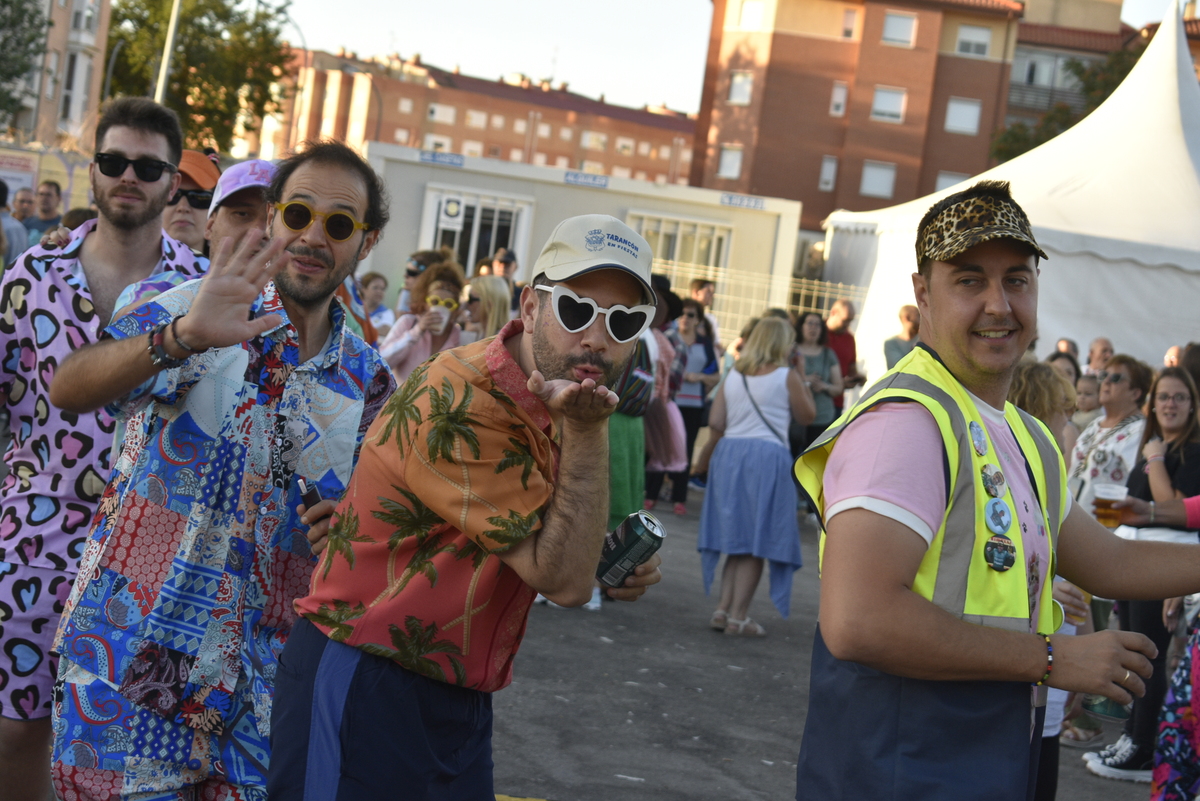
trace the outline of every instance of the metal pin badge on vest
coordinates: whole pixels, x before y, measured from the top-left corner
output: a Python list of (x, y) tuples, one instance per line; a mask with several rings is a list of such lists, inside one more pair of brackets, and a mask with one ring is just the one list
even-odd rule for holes
[(986, 436), (982, 427), (978, 422), (972, 421), (969, 425), (969, 429), (970, 435), (975, 452), (980, 456), (986, 456), (988, 452), (988, 444)]
[(1016, 560), (1014, 542), (1002, 534), (996, 534), (987, 541), (984, 550), (984, 556), (989, 568), (1001, 572), (1005, 572), (1013, 567)]
[(986, 464), (981, 468), (982, 482), (987, 494), (994, 498), (1002, 498), (1006, 493), (1006, 484), (1004, 476), (1002, 472), (997, 466), (990, 464)]
[(1000, 535), (1005, 534), (1011, 526), (1013, 518), (1011, 510), (1003, 500), (998, 498), (994, 498), (985, 505), (984, 516), (987, 527), (993, 534)]

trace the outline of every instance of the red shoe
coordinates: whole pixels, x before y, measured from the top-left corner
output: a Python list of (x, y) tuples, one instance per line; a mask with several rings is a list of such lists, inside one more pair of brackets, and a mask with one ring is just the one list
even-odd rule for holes
[(656, 501), (651, 499), (645, 499), (643, 505), (644, 510), (648, 511), (653, 510), (656, 504)]
[(673, 508), (673, 512), (677, 515), (681, 516), (685, 516), (687, 513), (687, 509), (685, 503), (676, 503)]

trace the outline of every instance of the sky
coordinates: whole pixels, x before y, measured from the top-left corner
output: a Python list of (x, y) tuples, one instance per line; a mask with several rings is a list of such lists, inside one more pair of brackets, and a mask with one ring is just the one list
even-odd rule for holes
[[(595, 98), (603, 93), (608, 102), (633, 107), (661, 103), (683, 112), (698, 112), (712, 10), (711, 0), (410, 0), (293, 0), (289, 13), (296, 26), (286, 26), (284, 36), (310, 48), (331, 51), (343, 46), (363, 57), (398, 52), (406, 58), (420, 52), (423, 62), (487, 79), (518, 71), (534, 78), (568, 82), (570, 90)], [(1124, 0), (1122, 19), (1136, 27), (1161, 19), (1168, 0)]]

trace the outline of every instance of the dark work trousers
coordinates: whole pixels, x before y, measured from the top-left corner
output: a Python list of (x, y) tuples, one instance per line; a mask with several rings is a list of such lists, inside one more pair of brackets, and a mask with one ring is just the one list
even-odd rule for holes
[(1057, 735), (1049, 737), (1042, 737), (1041, 742), (1040, 757), (1038, 763), (1036, 787), (1033, 801), (1055, 801), (1056, 797), (1059, 769), (1060, 743)]
[[(678, 407), (685, 425), (687, 468), (681, 472), (669, 473), (673, 483), (671, 503), (685, 503), (688, 495), (688, 481), (695, 442), (700, 429), (704, 411), (703, 407)], [(646, 499), (657, 500), (667, 473), (646, 471)]]
[(1146, 693), (1142, 698), (1135, 697), (1131, 716), (1125, 725), (1124, 731), (1131, 737), (1137, 747), (1139, 755), (1148, 756), (1153, 753), (1157, 731), (1158, 720), (1167, 689), (1168, 678), (1165, 667), (1170, 635), (1162, 621), (1163, 601), (1130, 601), (1122, 600), (1118, 602), (1120, 630), (1144, 633), (1158, 648), (1158, 656), (1152, 660), (1153, 676), (1145, 681)]

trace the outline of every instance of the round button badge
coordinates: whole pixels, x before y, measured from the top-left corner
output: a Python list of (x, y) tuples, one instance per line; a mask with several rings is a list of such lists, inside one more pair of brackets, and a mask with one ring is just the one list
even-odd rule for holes
[(985, 464), (981, 470), (983, 486), (988, 494), (993, 498), (1002, 498), (1006, 493), (1006, 484), (1004, 476), (1002, 472), (997, 466), (990, 464)]
[(1001, 534), (997, 534), (989, 539), (985, 545), (984, 556), (989, 568), (1001, 572), (1005, 572), (1013, 567), (1016, 559), (1015, 552), (1015, 547), (1011, 539)]
[(982, 427), (978, 422), (972, 421), (969, 425), (969, 431), (974, 449), (979, 456), (986, 456), (988, 452), (988, 443), (987, 438)]
[(1010, 508), (1002, 499), (994, 498), (986, 504), (984, 515), (987, 527), (994, 534), (998, 535), (1005, 534), (1011, 526), (1013, 517)]

